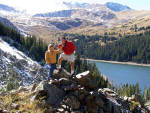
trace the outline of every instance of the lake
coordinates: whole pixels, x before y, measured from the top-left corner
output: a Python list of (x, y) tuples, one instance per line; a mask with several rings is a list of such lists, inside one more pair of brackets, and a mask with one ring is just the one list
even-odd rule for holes
[(117, 64), (104, 62), (92, 61), (88, 61), (92, 63), (94, 63), (92, 62), (96, 63), (96, 65), (101, 73), (107, 76), (110, 81), (115, 84), (118, 85), (126, 84), (127, 83), (132, 84), (136, 84), (138, 82), (140, 86), (140, 87), (143, 91), (144, 87), (145, 87), (149, 88), (150, 86), (150, 67), (142, 66), (138, 66), (123, 64)]

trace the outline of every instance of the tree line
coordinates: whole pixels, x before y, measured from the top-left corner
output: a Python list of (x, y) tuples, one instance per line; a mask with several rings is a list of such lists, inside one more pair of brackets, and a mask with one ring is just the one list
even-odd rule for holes
[(119, 96), (123, 97), (128, 96), (126, 97), (130, 97), (134, 96), (134, 98), (136, 102), (140, 102), (140, 104), (144, 106), (144, 104), (150, 100), (150, 88), (146, 88), (146, 86), (143, 91), (140, 90), (139, 85), (137, 82), (135, 85), (127, 84), (122, 85), (124, 86), (119, 87), (115, 87), (115, 89), (114, 89), (117, 93)]
[(43, 61), (44, 57), (45, 54), (44, 54), (47, 49), (47, 44), (45, 44), (43, 40), (39, 39), (38, 39), (34, 36), (30, 36), (24, 37), (24, 36), (19, 33), (21, 32), (16, 31), (12, 28), (8, 27), (1, 23), (0, 24), (0, 35), (5, 37), (2, 38), (9, 43), (14, 46), (18, 49), (22, 51), (28, 56), (32, 58), (32, 59), (37, 61), (39, 62)]
[[(76, 52), (81, 55), (81, 57), (89, 58), (93, 59), (113, 61), (127, 62), (129, 61), (139, 63), (149, 64), (150, 62), (150, 31), (146, 31), (146, 32), (132, 36), (127, 36), (123, 38), (118, 38), (118, 40), (117, 41), (115, 37), (100, 36), (94, 35), (96, 36), (75, 35), (72, 35), (72, 40), (76, 40), (75, 43), (77, 47), (77, 51)], [(100, 41), (105, 43), (105, 45), (100, 45)], [(70, 36), (69, 34), (68, 38)]]

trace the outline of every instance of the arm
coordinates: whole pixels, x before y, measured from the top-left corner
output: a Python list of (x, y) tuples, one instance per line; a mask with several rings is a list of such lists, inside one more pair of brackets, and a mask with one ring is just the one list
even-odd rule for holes
[(58, 45), (58, 50), (56, 50), (56, 54), (57, 54), (61, 53), (62, 49), (62, 45)]
[(48, 54), (46, 50), (45, 55), (45, 60), (47, 64), (48, 58)]

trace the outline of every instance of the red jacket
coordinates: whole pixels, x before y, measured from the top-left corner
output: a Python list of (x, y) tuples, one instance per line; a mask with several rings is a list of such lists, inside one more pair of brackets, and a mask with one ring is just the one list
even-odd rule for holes
[(63, 51), (66, 55), (70, 55), (73, 54), (76, 48), (74, 44), (73, 43), (73, 42), (66, 40), (66, 41), (62, 49)]

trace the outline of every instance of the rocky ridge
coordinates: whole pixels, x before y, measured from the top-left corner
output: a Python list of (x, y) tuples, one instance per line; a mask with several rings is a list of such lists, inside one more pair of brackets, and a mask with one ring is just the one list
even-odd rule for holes
[[(55, 74), (50, 81), (41, 81), (43, 82), (33, 84), (29, 87), (21, 86), (19, 89), (1, 93), (0, 96), (1, 106), (0, 104), (1, 111), (7, 113), (8, 111), (12, 111), (20, 113), (25, 112), (33, 112), (32, 110), (36, 110), (34, 112), (45, 113), (132, 113), (132, 110), (130, 106), (135, 103), (134, 98), (127, 100), (120, 98), (117, 94), (117, 93), (112, 90), (108, 88), (98, 88), (96, 84), (95, 80), (92, 74), (88, 71), (82, 73), (77, 75), (73, 78), (69, 76), (67, 72), (63, 70), (63, 71), (59, 72), (55, 71)], [(138, 113), (149, 113), (144, 109), (140, 107), (142, 106), (137, 105), (133, 107), (135, 108)], [(7, 98), (12, 98), (11, 103), (6, 102)]]

